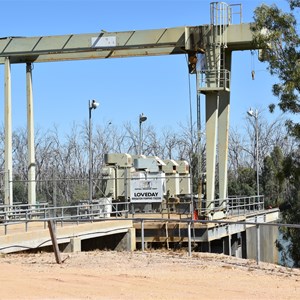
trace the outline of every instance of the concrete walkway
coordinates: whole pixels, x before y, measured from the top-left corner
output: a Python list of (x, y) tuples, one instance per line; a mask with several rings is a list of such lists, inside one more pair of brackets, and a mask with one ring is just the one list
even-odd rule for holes
[[(95, 239), (101, 237), (121, 234), (122, 238), (126, 238), (123, 242), (127, 250), (135, 250), (135, 231), (131, 220), (111, 220), (105, 221), (101, 220), (88, 223), (63, 223), (63, 227), (59, 221), (56, 227), (56, 237), (59, 245), (65, 244), (66, 251), (81, 251), (81, 240)], [(9, 253), (39, 248), (52, 245), (51, 239), (47, 223), (43, 222), (28, 222), (27, 225), (24, 223), (12, 224), (7, 226), (7, 234), (5, 234), (5, 229), (2, 223), (0, 227), (0, 253)]]

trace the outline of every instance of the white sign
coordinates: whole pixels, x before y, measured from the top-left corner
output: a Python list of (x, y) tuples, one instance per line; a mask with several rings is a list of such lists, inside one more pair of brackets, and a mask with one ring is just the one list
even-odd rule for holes
[(164, 190), (164, 180), (163, 178), (160, 178), (156, 179), (132, 179), (131, 182), (131, 202), (145, 203), (154, 202), (162, 202)]
[(116, 36), (108, 36), (106, 37), (94, 37), (91, 39), (92, 47), (96, 48), (99, 47), (115, 47), (117, 45)]

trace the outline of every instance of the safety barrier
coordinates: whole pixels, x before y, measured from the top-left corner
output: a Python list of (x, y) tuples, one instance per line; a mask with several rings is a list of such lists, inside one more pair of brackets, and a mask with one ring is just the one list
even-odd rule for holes
[(247, 227), (256, 226), (256, 261), (258, 265), (261, 260), (261, 256), (260, 239), (261, 238), (260, 231), (262, 226), (270, 226), (280, 228), (292, 228), (300, 230), (300, 224), (289, 224), (275, 223), (255, 222), (241, 221), (219, 220), (194, 220), (162, 219), (152, 218), (154, 219), (149, 218), (145, 219), (146, 218), (139, 218), (133, 220), (140, 223), (141, 233), (141, 250), (145, 252), (145, 223), (150, 222), (156, 222), (168, 224), (173, 223), (178, 223), (187, 224), (188, 252), (189, 257), (192, 255), (193, 229), (196, 224), (213, 224), (217, 226), (224, 225), (222, 226), (234, 225), (238, 224)]

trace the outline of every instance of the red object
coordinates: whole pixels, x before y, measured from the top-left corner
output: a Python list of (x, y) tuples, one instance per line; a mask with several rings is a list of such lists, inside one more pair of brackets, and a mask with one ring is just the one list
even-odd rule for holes
[(195, 209), (193, 215), (193, 220), (198, 220), (198, 211), (199, 210)]

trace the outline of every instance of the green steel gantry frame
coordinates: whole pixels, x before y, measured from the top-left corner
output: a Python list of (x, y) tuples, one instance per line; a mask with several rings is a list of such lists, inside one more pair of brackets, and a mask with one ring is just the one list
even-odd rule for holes
[[(11, 81), (11, 64), (26, 63), (27, 107), (28, 146), (28, 177), (29, 185), (28, 198), (29, 204), (36, 204), (34, 136), (34, 126), (32, 84), (32, 63), (77, 60), (117, 58), (124, 57), (187, 54), (189, 59), (189, 71), (197, 76), (197, 92), (205, 95), (206, 111), (206, 208), (213, 208), (213, 202), (215, 195), (215, 176), (216, 158), (218, 152), (219, 198), (223, 199), (227, 198), (227, 166), (230, 97), (230, 76), (232, 51), (254, 49), (252, 41), (252, 34), (249, 23), (232, 24), (232, 7), (222, 2), (212, 2), (211, 7), (211, 23), (206, 25), (120, 32), (99, 32), (88, 34), (73, 34), (57, 36), (17, 37), (0, 38), (0, 62), (5, 68), (4, 86), (5, 90), (4, 100), (5, 108), (4, 114), (5, 124), (5, 204), (13, 205), (12, 172), (12, 130)], [(198, 70), (196, 66), (200, 52), (203, 56), (202, 68)]]

